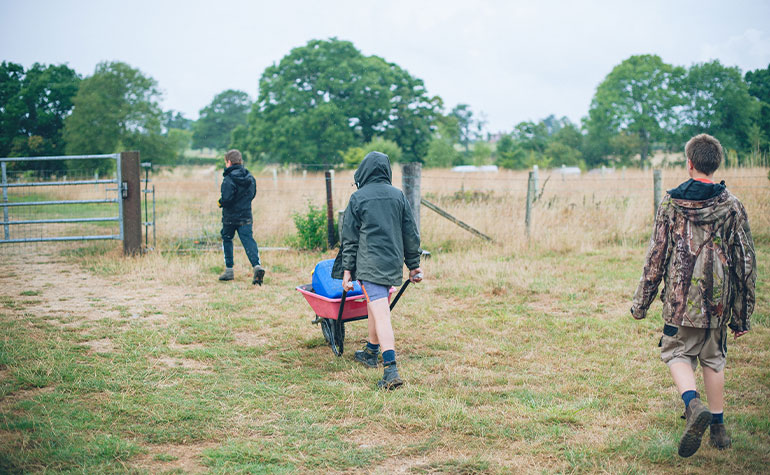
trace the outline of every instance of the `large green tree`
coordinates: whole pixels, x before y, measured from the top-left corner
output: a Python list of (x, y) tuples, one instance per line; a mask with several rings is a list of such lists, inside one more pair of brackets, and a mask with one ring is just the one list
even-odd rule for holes
[[(65, 65), (44, 65), (36, 63), (25, 72), (21, 65), (4, 62), (0, 66), (0, 156), (31, 156), (60, 155), (64, 154), (63, 132), (63, 121), (73, 108), (73, 98), (77, 92), (80, 79), (76, 72)], [(52, 171), (63, 164), (56, 162), (36, 162), (20, 163), (12, 162), (12, 168), (34, 169), (42, 167)]]
[(609, 141), (613, 136), (623, 133), (628, 133), (638, 137), (639, 152), (642, 164), (646, 163), (651, 144), (655, 141), (663, 139), (677, 129), (677, 107), (682, 105), (683, 101), (678, 87), (685, 75), (685, 69), (667, 64), (657, 55), (635, 55), (625, 60), (615, 67), (598, 87), (591, 104), (586, 125), (590, 138), (601, 143), (591, 144), (592, 153), (600, 155), (599, 157), (590, 157), (593, 163), (609, 157), (601, 156), (612, 152)]
[(363, 56), (351, 43), (333, 38), (328, 40), (314, 40), (302, 47), (295, 48), (278, 63), (267, 68), (260, 79), (259, 96), (251, 111), (247, 128), (233, 131), (234, 143), (256, 157), (286, 163), (297, 163), (309, 166), (326, 166), (341, 162), (341, 153), (352, 146), (361, 146), (377, 136), (396, 142), (403, 151), (405, 161), (423, 159), (431, 139), (432, 127), (439, 105), (438, 99), (429, 97), (421, 80), (413, 77), (401, 68), (376, 56)]
[[(161, 131), (163, 116), (159, 103), (161, 95), (155, 80), (123, 62), (103, 62), (98, 64), (93, 75), (84, 79), (74, 99), (73, 113), (65, 121), (65, 134), (67, 154), (99, 154), (133, 150), (138, 150), (143, 161), (162, 163), (170, 161), (175, 154)], [(111, 167), (109, 162), (73, 161), (72, 166), (78, 168), (99, 168), (107, 172)]]
[(749, 93), (749, 89), (737, 67), (726, 67), (716, 60), (711, 62), (692, 65), (680, 87), (684, 103), (679, 112), (679, 145), (683, 145), (689, 137), (699, 133), (707, 133), (717, 137), (726, 149), (745, 150), (750, 148), (749, 133), (756, 116), (758, 106)]
[(770, 65), (764, 69), (759, 69), (752, 71), (748, 71), (745, 75), (745, 80), (748, 85), (748, 92), (756, 99), (759, 109), (755, 128), (756, 132), (751, 144), (752, 147), (759, 147), (767, 153), (770, 146)]
[(224, 150), (231, 144), (231, 135), (237, 126), (246, 125), (248, 114), (252, 106), (252, 100), (246, 92), (229, 89), (216, 95), (210, 104), (200, 110), (199, 119), (193, 124), (193, 148), (200, 148), (206, 147), (220, 150)]

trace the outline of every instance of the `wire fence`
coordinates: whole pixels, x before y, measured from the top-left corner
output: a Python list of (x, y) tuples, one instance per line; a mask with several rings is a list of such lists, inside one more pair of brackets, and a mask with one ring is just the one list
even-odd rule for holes
[[(421, 195), (448, 213), (493, 238), (501, 253), (516, 252), (533, 244), (554, 250), (588, 250), (609, 245), (640, 245), (648, 240), (654, 211), (653, 171), (619, 170), (563, 176), (558, 169), (539, 171), (538, 198), (533, 207), (530, 239), (526, 238), (525, 213), (528, 178), (527, 172), (502, 170), (495, 173), (457, 173), (447, 170), (426, 169), (421, 174)], [(185, 166), (152, 171), (150, 178), (156, 189), (157, 250), (180, 252), (218, 251), (220, 247), (221, 211), (217, 204), (223, 171), (215, 166)], [(253, 204), (254, 232), (262, 250), (292, 248), (295, 231), (293, 215), (307, 213), (309, 204), (325, 210), (326, 194), (324, 172), (267, 168), (254, 169), (258, 192)], [(729, 190), (741, 199), (748, 211), (755, 236), (770, 236), (770, 182), (767, 168), (731, 168), (717, 172), (717, 180), (725, 180)], [(421, 214), (421, 233), (424, 246), (431, 250), (452, 249), (489, 244), (423, 206)], [(9, 188), (8, 193), (16, 199), (101, 199), (112, 193), (109, 182), (93, 184), (21, 189)], [(332, 201), (335, 211), (344, 209), (351, 194), (356, 190), (353, 180), (353, 170), (337, 170), (333, 175)], [(688, 178), (685, 169), (663, 169), (663, 190), (673, 188)], [(55, 226), (108, 227), (115, 223), (60, 223)], [(403, 179), (401, 166), (393, 167), (393, 184), (400, 188)], [(40, 217), (32, 208), (18, 215), (14, 219), (35, 219)], [(94, 172), (83, 171), (79, 176), (67, 176), (66, 180), (94, 179)], [(23, 235), (34, 236), (44, 232), (30, 224)], [(62, 209), (57, 218), (66, 218), (76, 211)], [(64, 180), (62, 175), (48, 181)]]

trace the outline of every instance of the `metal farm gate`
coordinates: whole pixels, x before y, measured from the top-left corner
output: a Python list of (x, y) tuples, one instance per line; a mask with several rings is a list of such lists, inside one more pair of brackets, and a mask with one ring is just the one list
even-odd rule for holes
[[(0, 158), (0, 165), (2, 169), (2, 198), (0, 202), (3, 212), (3, 232), (0, 244), (60, 241), (123, 240), (125, 254), (132, 254), (140, 251), (142, 224), (140, 206), (139, 154), (134, 151), (114, 154), (69, 156), (33, 157)], [(101, 180), (96, 173), (93, 179), (48, 181), (8, 181), (7, 164), (11, 162), (32, 162), (72, 160), (94, 160), (115, 160), (115, 177)], [(70, 228), (65, 236), (44, 235), (42, 231), (40, 236), (28, 237), (14, 236), (13, 227), (21, 225), (38, 225), (80, 223), (101, 223), (105, 222), (118, 222), (118, 234), (78, 234), (79, 230), (72, 234)], [(98, 191), (99, 185), (105, 185), (106, 198), (100, 199), (41, 199), (23, 200), (18, 196), (9, 199), (9, 190), (20, 189), (50, 188), (93, 184)], [(105, 209), (97, 214), (110, 213), (109, 216), (90, 217), (86, 216), (50, 217), (44, 212), (39, 212), (32, 215), (36, 218), (40, 215), (41, 219), (11, 219), (13, 210), (29, 207), (43, 207), (38, 209), (51, 209), (50, 207), (67, 205), (96, 205)], [(48, 215), (57, 215), (53, 211)]]

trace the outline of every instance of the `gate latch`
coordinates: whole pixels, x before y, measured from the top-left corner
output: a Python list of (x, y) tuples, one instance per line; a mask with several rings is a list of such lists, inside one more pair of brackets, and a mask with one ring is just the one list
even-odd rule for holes
[(126, 181), (122, 182), (121, 187), (122, 198), (124, 199), (128, 198), (128, 185)]

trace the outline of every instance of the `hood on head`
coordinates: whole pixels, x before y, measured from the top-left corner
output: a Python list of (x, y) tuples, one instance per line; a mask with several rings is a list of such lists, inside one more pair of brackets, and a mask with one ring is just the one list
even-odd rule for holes
[(390, 162), (388, 156), (380, 152), (374, 151), (366, 155), (356, 171), (354, 175), (354, 180), (357, 187), (360, 188), (367, 184), (377, 182), (382, 182), (392, 184), (392, 172)]

